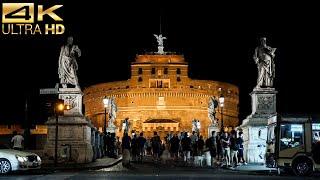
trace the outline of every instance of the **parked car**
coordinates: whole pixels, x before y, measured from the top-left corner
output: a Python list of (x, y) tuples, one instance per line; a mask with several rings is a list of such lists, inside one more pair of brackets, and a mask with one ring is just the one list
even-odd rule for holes
[(14, 150), (9, 148), (5, 145), (4, 144), (0, 144), (0, 174), (5, 174), (10, 172), (11, 171), (23, 170), (38, 169), (41, 167), (41, 159), (37, 154), (23, 151)]

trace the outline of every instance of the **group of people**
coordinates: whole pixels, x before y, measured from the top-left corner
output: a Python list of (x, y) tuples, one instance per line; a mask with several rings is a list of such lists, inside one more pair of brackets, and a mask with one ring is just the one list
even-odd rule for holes
[(118, 152), (117, 143), (115, 135), (115, 133), (112, 133), (108, 132), (104, 137), (104, 141), (103, 145), (104, 155), (106, 155), (106, 156), (115, 158), (118, 157)]
[(205, 156), (205, 154), (210, 154), (211, 161), (211, 165), (216, 167), (218, 166), (235, 167), (242, 164), (246, 164), (243, 157), (243, 133), (234, 130), (229, 133), (225, 132), (222, 133), (213, 131), (210, 137), (205, 140), (202, 135), (195, 132), (192, 132), (189, 136), (188, 132), (182, 132), (178, 134), (169, 134), (162, 140), (156, 131), (152, 138), (146, 139), (142, 132), (138, 137), (135, 133), (131, 137), (125, 132), (121, 142), (117, 141), (121, 144), (122, 151), (126, 149), (130, 152), (133, 161), (142, 161), (144, 156), (148, 154), (152, 156), (154, 161), (158, 161), (160, 157), (165, 150), (168, 150), (172, 159), (175, 161), (182, 157), (184, 162), (189, 163), (197, 156)]
[(230, 133), (226, 132), (220, 133), (221, 132), (215, 133), (217, 132), (213, 131), (211, 137), (206, 140), (206, 147), (208, 147), (211, 157), (211, 161), (213, 165), (224, 165), (228, 167), (235, 167), (239, 165), (246, 164), (246, 163), (243, 156), (244, 147), (243, 146), (243, 135), (242, 131), (237, 133), (234, 129)]

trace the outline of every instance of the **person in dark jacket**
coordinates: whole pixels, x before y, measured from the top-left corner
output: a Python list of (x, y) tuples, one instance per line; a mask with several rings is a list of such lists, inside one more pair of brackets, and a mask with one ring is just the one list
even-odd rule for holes
[(128, 137), (128, 133), (124, 133), (124, 135), (122, 139), (122, 150), (126, 149), (130, 151), (131, 149), (131, 139), (129, 135)]
[(189, 138), (187, 132), (185, 132), (184, 136), (181, 141), (181, 145), (184, 157), (184, 161), (187, 162), (188, 162), (190, 158), (191, 146), (191, 141), (190, 136)]
[(153, 155), (153, 159), (154, 161), (158, 161), (159, 160), (159, 156), (161, 147), (161, 142), (160, 138), (157, 134), (157, 132), (154, 132), (154, 136), (151, 139), (151, 143)]
[(244, 159), (243, 154), (244, 149), (243, 144), (244, 140), (243, 139), (243, 132), (239, 132), (238, 135), (239, 135), (237, 139), (238, 147), (239, 145), (238, 154), (238, 162), (243, 164), (247, 164)]
[(138, 140), (136, 134), (135, 135), (134, 133), (133, 138), (131, 141), (131, 149), (132, 159), (133, 161), (137, 161), (137, 158), (139, 149)]
[(218, 132), (216, 138), (216, 145), (217, 159), (219, 161), (221, 161), (223, 157), (223, 151), (221, 141), (221, 136), (222, 136), (220, 132)]
[(196, 143), (197, 143), (197, 148), (198, 156), (202, 156), (203, 155), (204, 145), (205, 144), (203, 138), (202, 134), (199, 139)]
[(138, 138), (137, 142), (138, 141), (139, 157), (139, 161), (142, 162), (143, 157), (145, 153), (145, 146), (146, 140), (143, 136), (143, 133), (141, 132), (139, 137)]
[(169, 142), (170, 144), (170, 149), (171, 157), (175, 158), (173, 159), (176, 160), (177, 160), (178, 157), (179, 145), (180, 142), (176, 133), (170, 140)]
[(231, 133), (230, 142), (230, 159), (232, 164), (233, 162), (233, 164), (235, 167), (238, 166), (238, 149), (239, 149), (237, 141), (236, 133), (235, 131)]
[(215, 131), (212, 131), (211, 137), (206, 140), (206, 147), (209, 149), (211, 158), (211, 164), (214, 165), (214, 163), (217, 153), (217, 145), (216, 140)]

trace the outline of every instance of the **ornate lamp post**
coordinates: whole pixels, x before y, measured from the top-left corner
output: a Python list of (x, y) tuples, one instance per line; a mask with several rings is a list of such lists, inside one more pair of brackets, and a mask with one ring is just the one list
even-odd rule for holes
[(58, 151), (57, 153), (58, 149), (58, 120), (59, 116), (63, 116), (64, 114), (65, 107), (64, 102), (64, 100), (60, 99), (58, 99), (55, 104), (54, 109), (55, 114), (56, 118), (56, 121), (55, 126), (56, 124), (55, 133), (55, 147), (54, 162), (55, 166), (57, 165), (58, 161)]
[(221, 94), (219, 98), (219, 102), (221, 110), (221, 130), (224, 130), (223, 115), (224, 101), (225, 100), (223, 95)]
[(104, 110), (104, 126), (103, 129), (104, 127), (103, 131), (105, 135), (106, 134), (107, 122), (107, 109), (109, 105), (110, 100), (106, 96), (103, 98)]

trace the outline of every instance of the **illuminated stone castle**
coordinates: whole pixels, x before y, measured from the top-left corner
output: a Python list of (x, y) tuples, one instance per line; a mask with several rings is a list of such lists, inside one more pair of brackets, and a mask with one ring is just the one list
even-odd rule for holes
[[(201, 126), (200, 133), (206, 137), (208, 133), (208, 127), (211, 121), (208, 116), (208, 102), (210, 97), (214, 96), (218, 98), (222, 94), (225, 98), (225, 102), (223, 112), (223, 118), (224, 126), (234, 127), (238, 125), (238, 114), (239, 92), (238, 87), (228, 83), (206, 80), (193, 80), (188, 77), (188, 64), (182, 55), (177, 55), (173, 53), (169, 53), (161, 54), (153, 53), (151, 54), (137, 55), (135, 61), (131, 65), (131, 78), (127, 80), (97, 84), (89, 87), (84, 90), (85, 115), (91, 119), (94, 125), (102, 131), (104, 124), (104, 112), (103, 99), (105, 96), (114, 97), (118, 107), (117, 117), (115, 123), (118, 128), (117, 135), (121, 136), (122, 132), (122, 122), (125, 118), (129, 118), (130, 124), (130, 131), (143, 132), (147, 136), (152, 136), (154, 131), (159, 132), (162, 139), (169, 131), (174, 133), (184, 131), (192, 132), (192, 120), (196, 119), (200, 120)], [(216, 118), (221, 119), (220, 109), (217, 110)]]

